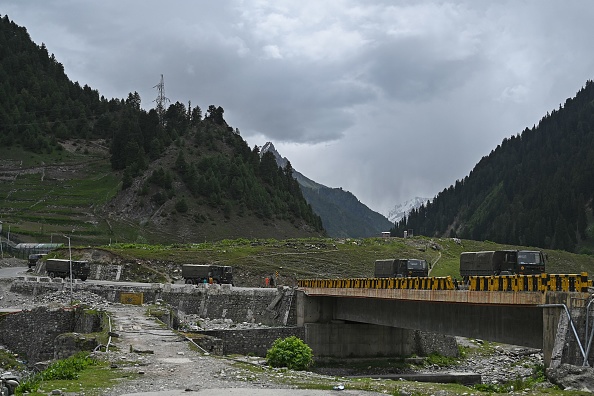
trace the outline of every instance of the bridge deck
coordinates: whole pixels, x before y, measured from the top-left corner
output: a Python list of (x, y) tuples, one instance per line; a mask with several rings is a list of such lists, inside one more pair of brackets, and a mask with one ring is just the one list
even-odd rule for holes
[(477, 304), (512, 305), (527, 305), (534, 306), (546, 303), (546, 293), (540, 292), (511, 292), (505, 291), (501, 292), (495, 291), (486, 292), (482, 291), (454, 290), (426, 290), (404, 289), (377, 289), (355, 288), (313, 288), (299, 287), (307, 296), (318, 296), (352, 298), (373, 298), (378, 299), (401, 300), (456, 303)]

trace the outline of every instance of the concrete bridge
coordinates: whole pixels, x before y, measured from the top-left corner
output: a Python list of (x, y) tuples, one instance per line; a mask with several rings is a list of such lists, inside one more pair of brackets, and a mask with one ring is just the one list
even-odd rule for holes
[[(555, 366), (561, 363), (592, 365), (594, 360), (588, 346), (592, 341), (592, 329), (586, 329), (585, 325), (592, 300), (588, 293), (554, 291), (534, 292), (392, 289), (300, 287), (297, 296), (297, 325), (305, 327), (305, 339), (318, 356), (346, 357), (351, 356), (408, 355), (408, 345), (414, 342), (412, 333), (416, 330), (453, 336), (459, 336), (542, 349), (546, 367)], [(590, 328), (594, 321), (590, 318)]]
[[(64, 291), (86, 289), (111, 301), (123, 301), (123, 293), (141, 293), (145, 302), (164, 301), (185, 314), (197, 313), (205, 317), (230, 318), (237, 322), (252, 321), (283, 327), (298, 325), (295, 330), (313, 350), (317, 357), (347, 357), (408, 356), (418, 351), (418, 331), (426, 332), (435, 335), (460, 336), (542, 349), (546, 366), (554, 367), (562, 362), (580, 366), (587, 362), (590, 366), (594, 365), (594, 358), (591, 346), (594, 333), (594, 296), (586, 292), (540, 291), (493, 291), (439, 290), (320, 287), (237, 288), (229, 285), (185, 285), (95, 281), (69, 283), (57, 278), (21, 276), (13, 283), (11, 290), (24, 294), (35, 295), (58, 290)], [(439, 340), (438, 336), (424, 338)]]

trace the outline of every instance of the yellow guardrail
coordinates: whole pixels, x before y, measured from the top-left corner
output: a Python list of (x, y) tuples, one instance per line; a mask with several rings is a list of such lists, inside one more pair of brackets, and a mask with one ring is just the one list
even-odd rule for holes
[(588, 287), (592, 287), (593, 281), (588, 279), (588, 274), (584, 272), (580, 274), (548, 274), (544, 273), (539, 275), (516, 275), (494, 276), (473, 276), (469, 277), (469, 290), (474, 291), (543, 291), (588, 292)]
[(298, 287), (309, 288), (361, 288), (384, 289), (407, 289), (430, 290), (455, 290), (456, 286), (455, 281), (449, 276), (447, 277), (413, 277), (391, 278), (357, 278), (335, 279), (302, 279), (298, 280)]
[[(584, 272), (580, 274), (556, 274), (522, 275), (480, 276), (470, 276), (467, 289), (473, 291), (510, 291), (514, 292), (527, 291), (536, 292), (555, 291), (578, 292), (588, 292), (588, 288), (593, 286), (593, 281), (588, 279), (588, 274)], [(304, 288), (361, 288), (384, 289), (448, 290), (456, 290), (460, 288), (456, 280), (449, 277), (412, 277), (390, 278), (355, 278), (333, 279), (298, 279), (298, 286)]]

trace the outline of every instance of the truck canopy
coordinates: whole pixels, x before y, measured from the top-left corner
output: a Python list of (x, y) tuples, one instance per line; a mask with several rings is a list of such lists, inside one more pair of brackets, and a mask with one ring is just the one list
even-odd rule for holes
[(233, 271), (231, 266), (208, 265), (190, 264), (182, 264), (182, 277), (186, 279), (186, 283), (201, 283), (205, 281), (213, 281), (217, 283), (233, 283)]
[(537, 274), (545, 272), (545, 255), (540, 251), (516, 250), (498, 250), (496, 251), (462, 252), (460, 256), (460, 275), (464, 278), (471, 276), (510, 275), (517, 274)]
[(374, 276), (378, 278), (395, 277), (400, 277), (417, 276), (421, 277), (428, 276), (428, 266), (426, 260), (420, 259), (390, 259), (386, 260), (375, 260), (375, 269)]

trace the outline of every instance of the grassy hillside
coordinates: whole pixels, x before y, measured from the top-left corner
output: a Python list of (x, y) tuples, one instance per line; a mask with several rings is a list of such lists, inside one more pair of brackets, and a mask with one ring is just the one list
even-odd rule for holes
[[(245, 237), (252, 238), (292, 238), (307, 237), (321, 234), (287, 216), (283, 218), (256, 217), (251, 211), (234, 209), (230, 215), (217, 206), (205, 203), (203, 199), (193, 197), (179, 180), (174, 180), (175, 196), (160, 205), (155, 205), (148, 194), (142, 192), (147, 179), (153, 170), (161, 168), (170, 169), (175, 160), (177, 153), (175, 145), (158, 160), (150, 164), (148, 170), (135, 181), (132, 187), (121, 190), (122, 173), (111, 169), (108, 147), (101, 141), (72, 140), (60, 142), (61, 150), (48, 153), (32, 153), (17, 147), (0, 148), (0, 179), (4, 188), (0, 189), (0, 220), (4, 224), (3, 237), (7, 237), (8, 226), (13, 242), (68, 243), (64, 235), (70, 236), (73, 245), (106, 245), (112, 243), (182, 243), (212, 241)], [(184, 198), (189, 209), (183, 213), (176, 210), (175, 203)], [(192, 155), (199, 156), (195, 148)]]
[[(461, 252), (513, 248), (509, 245), (444, 238), (415, 237), (406, 239), (399, 238), (334, 239), (322, 238), (276, 240), (253, 240), (241, 239), (207, 243), (175, 245), (114, 245), (100, 248), (114, 255), (122, 263), (128, 263), (126, 277), (141, 280), (149, 273), (168, 274), (159, 280), (152, 277), (151, 281), (178, 281), (181, 264), (185, 263), (230, 265), (234, 267), (236, 284), (240, 286), (262, 286), (264, 277), (278, 273), (280, 284), (295, 285), (297, 279), (310, 278), (372, 277), (375, 260), (390, 258), (424, 258), (433, 265), (431, 276), (451, 276), (459, 278), (459, 257)], [(574, 273), (587, 272), (594, 275), (594, 258), (588, 255), (580, 255), (559, 251), (548, 250), (548, 273)], [(75, 249), (74, 257), (92, 259), (97, 253), (82, 249)], [(66, 257), (68, 249), (62, 249), (55, 253)], [(135, 267), (135, 275), (130, 274)]]

